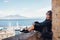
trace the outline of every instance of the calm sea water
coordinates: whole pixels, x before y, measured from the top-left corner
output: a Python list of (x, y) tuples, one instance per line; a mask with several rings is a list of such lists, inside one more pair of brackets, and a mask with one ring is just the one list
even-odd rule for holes
[(2, 27), (9, 26), (11, 23), (11, 26), (17, 26), (17, 22), (19, 26), (26, 26), (30, 25), (34, 22), (37, 21), (41, 22), (45, 20), (43, 19), (0, 19), (0, 27)]

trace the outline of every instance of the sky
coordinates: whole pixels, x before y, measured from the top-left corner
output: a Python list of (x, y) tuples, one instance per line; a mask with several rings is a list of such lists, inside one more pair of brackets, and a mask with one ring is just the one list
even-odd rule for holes
[(29, 18), (34, 17), (45, 17), (45, 13), (49, 10), (51, 10), (51, 0), (0, 0), (0, 17), (4, 17), (10, 15), (19, 15), (27, 17), (31, 17)]

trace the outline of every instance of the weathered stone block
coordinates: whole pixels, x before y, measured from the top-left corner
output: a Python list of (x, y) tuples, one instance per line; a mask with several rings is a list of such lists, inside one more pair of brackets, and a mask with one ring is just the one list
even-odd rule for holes
[[(52, 32), (54, 33), (53, 36), (58, 40), (58, 38), (60, 34), (60, 0), (52, 0), (52, 8), (53, 14), (52, 19), (53, 17), (52, 22), (52, 27), (53, 29), (51, 30), (55, 30)], [(60, 39), (59, 38), (59, 40), (60, 40)]]

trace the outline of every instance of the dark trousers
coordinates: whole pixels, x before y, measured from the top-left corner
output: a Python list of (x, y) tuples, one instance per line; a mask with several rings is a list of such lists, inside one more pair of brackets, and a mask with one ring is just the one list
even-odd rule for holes
[(48, 38), (40, 37), (40, 39), (38, 40), (52, 40), (52, 38)]
[(50, 35), (42, 34), (40, 38), (40, 40), (52, 40), (53, 36), (54, 35)]
[(41, 33), (43, 34), (41, 36), (42, 40), (52, 40), (53, 36), (53, 32), (49, 32), (45, 33)]

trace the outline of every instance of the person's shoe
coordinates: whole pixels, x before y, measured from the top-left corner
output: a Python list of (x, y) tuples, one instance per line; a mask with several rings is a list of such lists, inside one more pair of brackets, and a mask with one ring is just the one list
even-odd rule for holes
[(19, 32), (29, 33), (29, 31), (24, 29), (21, 31)]

